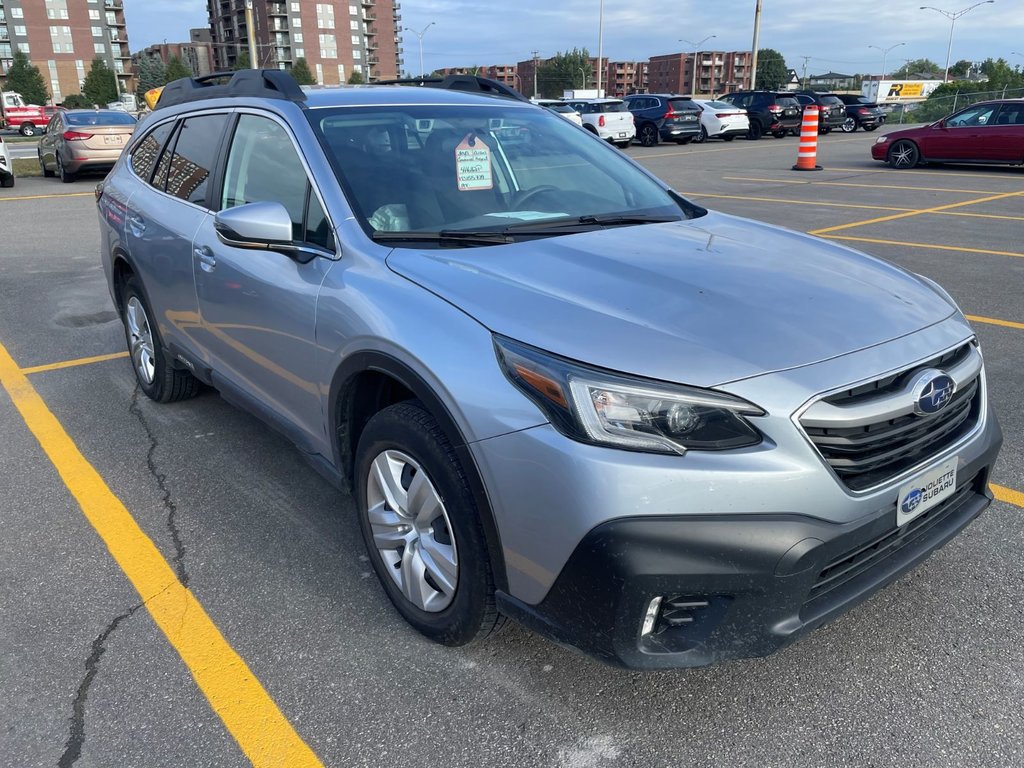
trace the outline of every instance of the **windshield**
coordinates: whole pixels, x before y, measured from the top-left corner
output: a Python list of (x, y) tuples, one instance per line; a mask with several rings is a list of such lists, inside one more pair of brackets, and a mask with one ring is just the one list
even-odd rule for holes
[(67, 113), (66, 116), (67, 123), (72, 126), (95, 126), (118, 125), (134, 125), (137, 121), (130, 114), (114, 111), (106, 112)]
[(386, 232), (444, 233), (516, 230), (516, 237), (538, 222), (576, 224), (609, 225), (613, 220), (638, 217), (677, 220), (703, 211), (676, 198), (605, 143), (582, 132), (572, 124), (544, 109), (497, 101), (483, 106), (414, 105), (316, 109), (305, 112), (325, 149), (359, 220), (370, 234)]

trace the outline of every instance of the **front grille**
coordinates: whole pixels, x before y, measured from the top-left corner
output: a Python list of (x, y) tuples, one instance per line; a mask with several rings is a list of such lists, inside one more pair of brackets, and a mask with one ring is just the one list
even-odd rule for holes
[[(843, 554), (832, 561), (820, 572), (805, 601), (805, 609), (814, 604), (826, 603), (825, 596), (842, 586), (869, 572), (896, 555), (901, 549), (919, 540), (961, 509), (980, 489), (982, 473), (978, 474), (959, 485), (954, 495), (942, 503), (934, 507), (900, 528), (893, 528), (878, 537)], [(892, 509), (892, 516), (895, 521), (895, 503)]]
[[(872, 423), (846, 427), (838, 420), (835, 426), (804, 426), (805, 433), (841, 481), (851, 490), (860, 491), (884, 482), (917, 465), (952, 445), (971, 432), (981, 419), (982, 383), (980, 374), (960, 386), (948, 405), (937, 414), (921, 415), (912, 412)], [(926, 368), (951, 369), (975, 353), (970, 343), (905, 371), (825, 397), (824, 402), (841, 407), (852, 407), (902, 390), (910, 379)]]

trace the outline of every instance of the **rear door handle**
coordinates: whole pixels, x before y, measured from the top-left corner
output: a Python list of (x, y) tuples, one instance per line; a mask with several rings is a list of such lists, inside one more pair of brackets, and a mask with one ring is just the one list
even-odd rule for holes
[(127, 214), (127, 223), (133, 235), (137, 237), (142, 237), (146, 229), (146, 225), (143, 219), (134, 214)]
[(201, 269), (205, 272), (213, 272), (216, 267), (216, 259), (211, 249), (208, 246), (194, 247), (194, 255), (198, 258)]

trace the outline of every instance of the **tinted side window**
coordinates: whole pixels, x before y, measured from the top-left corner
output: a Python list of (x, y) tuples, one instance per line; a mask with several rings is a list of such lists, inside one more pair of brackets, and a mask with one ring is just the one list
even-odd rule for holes
[(210, 179), (216, 159), (222, 133), (227, 121), (227, 115), (207, 115), (186, 119), (180, 129), (168, 171), (166, 190), (171, 195), (198, 205), (205, 205)]
[(292, 219), (294, 240), (305, 240), (304, 223), (308, 181), (304, 167), (285, 129), (272, 120), (252, 115), (241, 115), (229, 153), (221, 206), (226, 209), (256, 202), (275, 201), (284, 205)]
[(155, 128), (145, 137), (133, 151), (131, 157), (131, 165), (133, 170), (142, 180), (149, 182), (161, 151), (172, 131), (175, 123), (171, 121)]

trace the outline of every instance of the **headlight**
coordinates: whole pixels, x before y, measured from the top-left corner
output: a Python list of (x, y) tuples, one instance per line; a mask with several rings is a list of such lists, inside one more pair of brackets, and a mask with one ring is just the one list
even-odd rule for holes
[(765, 416), (763, 410), (739, 398), (707, 390), (631, 377), (585, 366), (496, 335), (495, 342), (498, 361), (509, 380), (535, 403), (560, 432), (578, 441), (639, 451), (682, 454), (689, 450), (722, 450), (746, 447), (761, 443), (762, 435), (744, 416)]
[(877, 138), (875, 143), (877, 144), (886, 142), (890, 138), (886, 135), (882, 135)]

